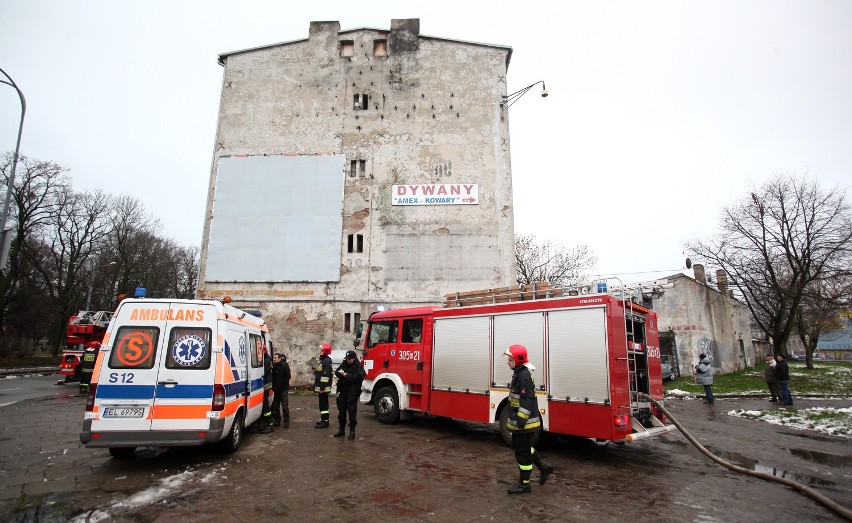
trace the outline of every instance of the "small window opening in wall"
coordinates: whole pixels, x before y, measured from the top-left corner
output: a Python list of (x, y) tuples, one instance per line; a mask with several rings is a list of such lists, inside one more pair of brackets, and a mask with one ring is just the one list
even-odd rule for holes
[(347, 253), (363, 253), (363, 234), (349, 234), (347, 240)]
[(374, 40), (374, 46), (373, 55), (377, 57), (382, 57), (387, 56), (387, 41), (382, 39), (380, 40)]
[(366, 160), (351, 160), (350, 164), (349, 177), (355, 177), (357, 176), (362, 177), (366, 177)]
[(355, 94), (353, 97), (353, 108), (356, 110), (365, 110), (369, 108), (369, 94)]
[(340, 41), (340, 57), (352, 57), (354, 54), (354, 41), (348, 40)]
[(351, 317), (350, 313), (345, 313), (344, 320), (344, 332), (351, 332)]

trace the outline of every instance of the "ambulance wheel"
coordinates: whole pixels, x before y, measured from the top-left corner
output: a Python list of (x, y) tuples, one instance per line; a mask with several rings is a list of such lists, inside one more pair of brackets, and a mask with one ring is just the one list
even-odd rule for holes
[(374, 410), (377, 418), (380, 422), (388, 424), (395, 424), (399, 419), (399, 402), (397, 392), (393, 386), (387, 386), (380, 389), (377, 393), (374, 399)]
[(242, 422), (242, 416), (238, 414), (233, 421), (231, 429), (225, 439), (220, 442), (220, 449), (226, 453), (233, 453), (237, 451), (241, 443), (243, 431)]
[(112, 457), (118, 459), (129, 459), (134, 457), (136, 448), (134, 447), (114, 447), (108, 449)]
[[(512, 435), (507, 427), (509, 407), (505, 406), (501, 411), (499, 425), (501, 436), (506, 445), (512, 448)], [(542, 429), (540, 426), (533, 434), (531, 438), (531, 445), (534, 446), (538, 444), (542, 434)]]

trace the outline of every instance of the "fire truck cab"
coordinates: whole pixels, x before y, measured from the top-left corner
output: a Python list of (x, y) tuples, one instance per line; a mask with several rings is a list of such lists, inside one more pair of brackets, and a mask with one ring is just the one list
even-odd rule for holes
[(492, 291), (480, 300), (448, 295), (448, 303), (464, 306), (424, 307), (374, 312), (367, 322), (363, 362), (366, 374), (360, 401), (372, 405), (379, 421), (390, 423), (416, 412), (499, 425), (507, 443), (510, 438), (506, 425), (509, 385), (512, 373), (502, 353), (512, 344), (522, 344), (528, 348), (543, 425), (545, 431), (608, 441), (629, 441), (669, 431), (674, 427), (663, 424), (661, 413), (649, 402), (641, 400), (642, 392), (661, 402), (663, 395), (656, 313), (634, 302), (596, 291), (574, 296), (557, 289), (515, 292), (512, 288), (495, 290), (509, 295), (511, 301), (502, 300)]

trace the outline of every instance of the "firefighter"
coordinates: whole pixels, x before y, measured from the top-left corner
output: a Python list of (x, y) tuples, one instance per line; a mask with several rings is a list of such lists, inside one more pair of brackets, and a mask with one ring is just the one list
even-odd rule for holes
[(96, 341), (91, 341), (85, 345), (83, 356), (80, 366), (81, 370), (81, 374), (79, 386), (79, 392), (83, 394), (87, 393), (94, 369), (99, 349), (100, 350), (101, 344)]
[(319, 394), (319, 407), (321, 420), (315, 424), (315, 428), (325, 428), (329, 427), (329, 395), (331, 391), (332, 379), (332, 361), (330, 356), (332, 349), (331, 344), (323, 344), (320, 346), (321, 354), (318, 365), (314, 368), (315, 376), (315, 383), (314, 390)]
[(264, 384), (262, 409), (260, 423), (261, 421), (261, 428), (260, 433), (265, 434), (270, 433), (274, 430), (273, 425), (272, 411), (270, 407), (269, 394), (272, 388), (272, 362), (266, 346), (262, 344), (261, 339), (257, 338), (256, 344), (258, 355), (258, 360), (262, 361), (264, 370), (263, 379)]
[(540, 472), (539, 482), (542, 486), (555, 468), (541, 457), (531, 445), (532, 435), (542, 426), (535, 393), (535, 384), (531, 372), (536, 369), (529, 361), (527, 349), (522, 345), (517, 344), (509, 347), (504, 353), (508, 358), (508, 366), (514, 370), (510, 386), (508, 420), (507, 427), (512, 435), (512, 444), (517, 462), (520, 470), (518, 484), (508, 489), (508, 494), (531, 493), (530, 480), (533, 464), (537, 466)]
[(337, 384), (337, 401), (339, 429), (333, 436), (340, 437), (344, 436), (348, 412), (349, 424), (349, 440), (355, 440), (355, 427), (357, 423), (357, 412), (358, 402), (361, 391), (361, 384), (366, 374), (354, 350), (348, 350), (345, 358), (335, 372), (338, 379)]

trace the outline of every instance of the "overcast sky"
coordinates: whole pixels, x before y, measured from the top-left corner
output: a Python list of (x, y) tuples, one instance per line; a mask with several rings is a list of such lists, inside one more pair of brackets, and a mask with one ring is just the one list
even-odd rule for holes
[[(714, 234), (722, 209), (777, 172), (807, 173), (825, 186), (847, 188), (852, 180), (852, 1), (829, 1), (597, 2), (519, 2), (475, 1), (385, 2), (185, 1), (1, 0), (0, 5), (0, 65), (23, 90), (28, 103), (21, 154), (69, 167), (76, 188), (136, 195), (163, 224), (163, 233), (184, 244), (200, 245), (223, 69), (216, 63), (219, 53), (306, 38), (311, 20), (339, 20), (342, 29), (370, 28), (389, 29), (391, 18), (419, 18), (422, 35), (511, 46), (513, 51), (508, 77), (509, 93), (545, 79), (550, 96), (543, 100), (534, 89), (509, 109), (516, 231), (571, 245), (588, 244), (599, 258), (596, 274), (616, 274), (626, 281), (653, 279), (683, 266), (685, 240)], [(0, 84), (0, 151), (13, 151), (21, 108), (13, 89)]]

